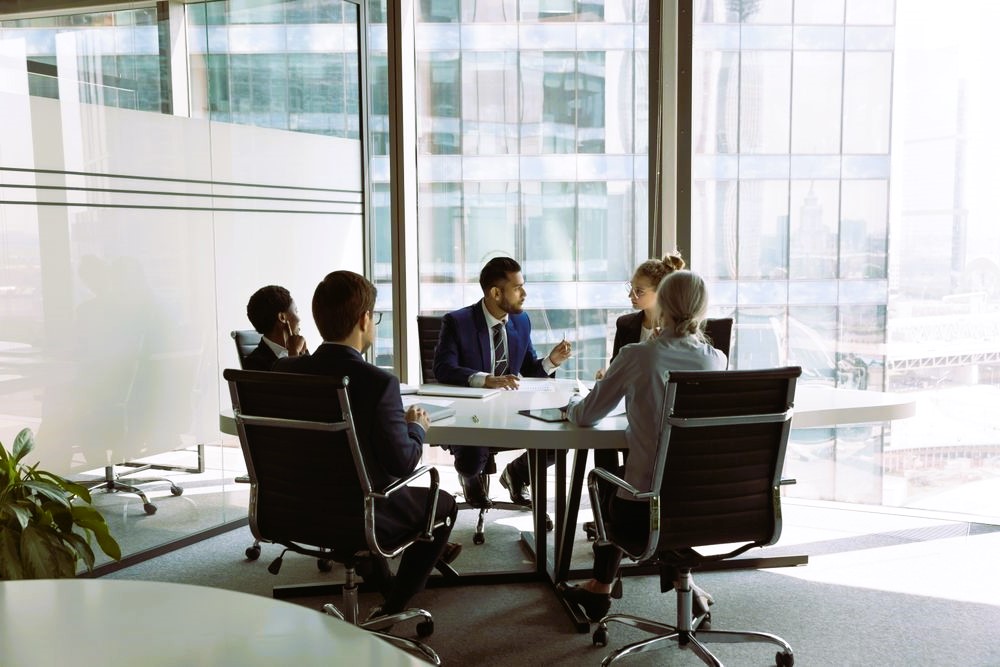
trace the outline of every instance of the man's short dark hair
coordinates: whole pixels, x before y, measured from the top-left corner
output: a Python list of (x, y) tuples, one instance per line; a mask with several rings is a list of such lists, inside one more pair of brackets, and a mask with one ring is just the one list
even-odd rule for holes
[(508, 279), (508, 274), (520, 272), (522, 268), (517, 261), (509, 257), (495, 257), (487, 262), (480, 274), (479, 283), (485, 295), (494, 286), (498, 286)]
[(272, 331), (278, 319), (279, 313), (287, 311), (292, 305), (292, 297), (286, 288), (275, 285), (268, 285), (257, 290), (250, 298), (247, 305), (247, 316), (256, 331), (264, 336)]
[(313, 317), (324, 341), (340, 341), (347, 337), (364, 314), (374, 310), (377, 293), (375, 286), (364, 277), (354, 272), (341, 270), (330, 273), (319, 284), (314, 293), (312, 304)]

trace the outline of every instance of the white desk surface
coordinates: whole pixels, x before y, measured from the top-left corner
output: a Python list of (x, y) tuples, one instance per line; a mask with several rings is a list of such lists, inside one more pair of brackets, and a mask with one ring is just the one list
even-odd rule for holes
[[(432, 424), (427, 441), (438, 445), (487, 444), (498, 447), (571, 449), (576, 447), (597, 449), (619, 448), (624, 445), (622, 434), (626, 426), (626, 417), (621, 415), (606, 418), (593, 427), (582, 428), (566, 423), (550, 423), (520, 415), (517, 410), (564, 406), (575, 386), (575, 380), (552, 380), (555, 391), (506, 391), (488, 399), (454, 399), (455, 416)], [(913, 416), (916, 410), (914, 400), (907, 395), (798, 385), (792, 423), (793, 428), (825, 427), (886, 421)]]
[(60, 579), (0, 582), (0, 663), (5, 667), (37, 667), (53, 665), (80, 667), (106, 667), (113, 665), (229, 666), (254, 667), (362, 665), (405, 666), (426, 664), (371, 634), (319, 611), (280, 600), (221, 589), (173, 583), (96, 579)]
[[(504, 391), (486, 399), (458, 398), (447, 399), (456, 410), (456, 416), (432, 423), (427, 442), (437, 445), (462, 445), (479, 444), (509, 448), (612, 449), (624, 447), (623, 434), (627, 419), (621, 415), (606, 418), (593, 427), (582, 428), (566, 423), (545, 422), (518, 414), (518, 410), (564, 406), (576, 385), (575, 380), (550, 380), (554, 391)], [(881, 422), (910, 417), (916, 413), (916, 402), (910, 395), (801, 385), (797, 386), (792, 428), (828, 427)], [(224, 433), (236, 434), (233, 416), (230, 411), (220, 416), (220, 427)]]

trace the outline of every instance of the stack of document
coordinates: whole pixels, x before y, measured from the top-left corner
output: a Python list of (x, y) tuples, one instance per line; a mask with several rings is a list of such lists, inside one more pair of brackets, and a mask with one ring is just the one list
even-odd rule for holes
[(478, 388), (439, 384), (422, 384), (418, 390), (418, 395), (431, 396), (440, 396), (462, 398), (487, 398), (500, 394), (500, 389)]

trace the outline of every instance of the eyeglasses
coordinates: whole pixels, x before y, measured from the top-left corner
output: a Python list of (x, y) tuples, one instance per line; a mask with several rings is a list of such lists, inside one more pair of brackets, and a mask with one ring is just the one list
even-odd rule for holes
[(640, 298), (652, 290), (649, 288), (635, 288), (631, 282), (626, 282), (624, 285), (627, 291), (627, 294), (630, 296), (634, 295), (636, 298)]
[(379, 325), (382, 319), (383, 312), (377, 311), (371, 311), (372, 313), (371, 317), (374, 325)]

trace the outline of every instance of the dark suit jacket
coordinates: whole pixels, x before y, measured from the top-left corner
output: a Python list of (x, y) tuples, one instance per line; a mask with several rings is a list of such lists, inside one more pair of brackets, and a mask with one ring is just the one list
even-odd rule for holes
[(642, 323), (644, 316), (642, 309), (633, 313), (627, 314), (619, 317), (616, 322), (616, 330), (611, 361), (613, 361), (623, 346), (634, 343), (640, 342)]
[(410, 473), (419, 465), (425, 433), (419, 423), (406, 423), (400, 395), (400, 384), (395, 376), (367, 362), (356, 349), (343, 345), (324, 343), (311, 355), (279, 359), (270, 369), (274, 371), (313, 374), (349, 378), (348, 390), (356, 433), (375, 489), (385, 488), (389, 483)]
[(267, 344), (262, 339), (254, 350), (243, 359), (242, 364), (242, 368), (246, 370), (261, 370), (265, 371), (270, 370), (278, 358)]
[[(478, 372), (492, 373), (492, 333), (487, 324), (481, 301), (443, 316), (439, 340), (435, 353), (433, 372), (438, 381), (448, 384), (468, 386), (468, 378)], [(538, 358), (530, 340), (531, 325), (528, 314), (522, 313), (508, 315), (506, 327), (510, 373), (530, 377), (547, 377), (541, 362)]]

